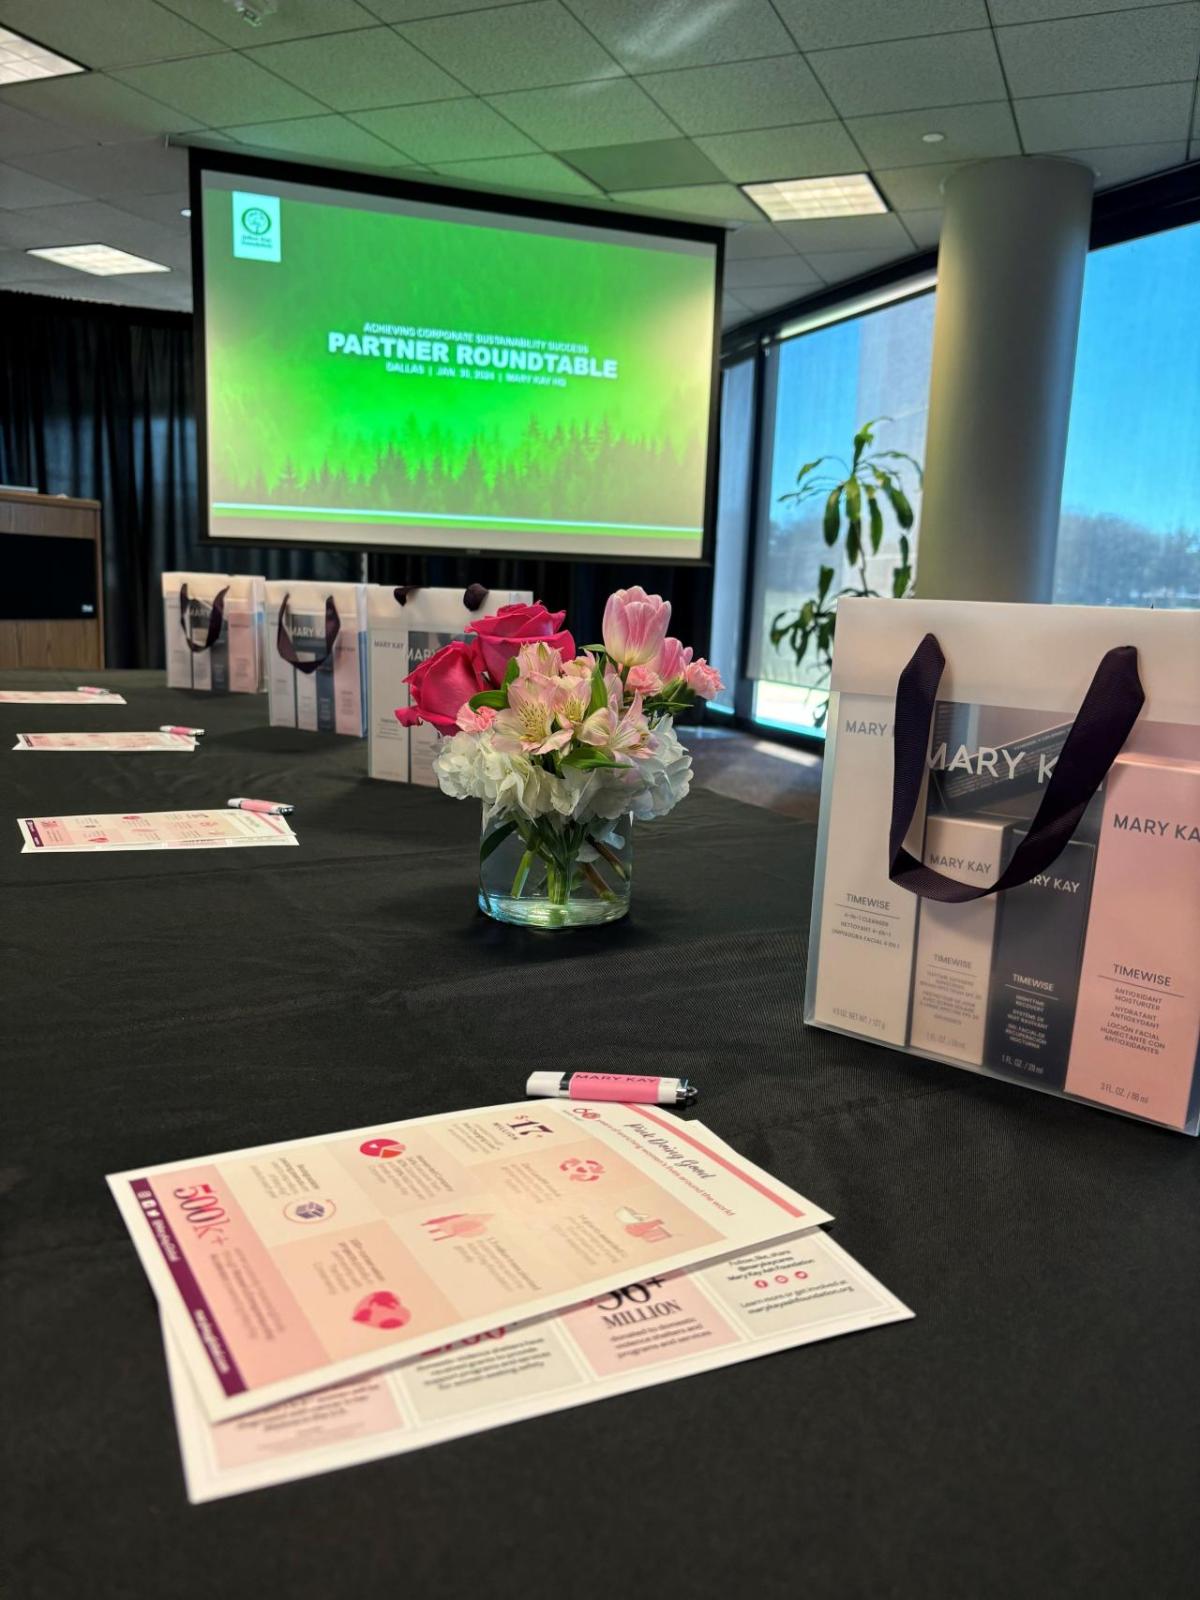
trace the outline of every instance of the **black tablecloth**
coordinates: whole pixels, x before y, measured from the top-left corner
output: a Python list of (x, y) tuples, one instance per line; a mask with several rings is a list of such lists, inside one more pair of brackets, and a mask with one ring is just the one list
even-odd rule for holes
[[(709, 1596), (1167, 1597), (1194, 1593), (1197, 1456), (1197, 1144), (1182, 1137), (810, 1029), (800, 1021), (814, 830), (702, 792), (637, 836), (634, 911), (626, 924), (562, 936), (498, 927), (474, 911), (477, 809), (424, 790), (367, 781), (363, 743), (266, 727), (266, 700), (172, 694), (155, 674), (107, 674), (127, 707), (0, 707), (4, 808), (0, 829), (3, 918), (5, 1510), (14, 1596), (165, 1597), (432, 1595)], [(533, 1066), (687, 1072), (702, 1088), (698, 1114), (740, 1150), (835, 1213), (834, 1236), (915, 1310), (917, 1320), (742, 1365), (384, 1462), (194, 1509), (185, 1502), (153, 1297), (104, 1183), (107, 1171), (515, 1098)], [(37, 857), (21, 856), (16, 815), (220, 805), (235, 792), (293, 801), (299, 849)], [(195, 721), (211, 730), (196, 756), (7, 754), (10, 731), (153, 727)], [(4, 687), (73, 686), (79, 674), (6, 674)]]

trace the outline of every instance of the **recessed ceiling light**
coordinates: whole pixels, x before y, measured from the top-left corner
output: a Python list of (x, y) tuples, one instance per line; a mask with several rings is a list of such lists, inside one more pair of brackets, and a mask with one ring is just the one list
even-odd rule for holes
[(869, 176), (861, 173), (829, 177), (793, 179), (740, 185), (743, 191), (772, 221), (825, 218), (886, 212), (888, 207)]
[(58, 54), (27, 38), (4, 27), (0, 27), (0, 86), (21, 82), (83, 72), (87, 70), (84, 66)]
[(944, 133), (935, 131), (930, 131), (922, 135), (922, 142), (933, 144), (944, 142), (946, 137)]
[(169, 267), (103, 244), (47, 247), (27, 250), (27, 254), (52, 261), (94, 275), (102, 276), (171, 271)]

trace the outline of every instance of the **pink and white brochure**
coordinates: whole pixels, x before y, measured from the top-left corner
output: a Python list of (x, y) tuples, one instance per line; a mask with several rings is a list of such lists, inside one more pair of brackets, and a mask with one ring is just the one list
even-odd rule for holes
[(36, 704), (103, 705), (126, 704), (124, 697), (114, 692), (74, 691), (30, 691), (0, 690), (0, 704)]
[(610, 1288), (759, 1246), (830, 1219), (828, 1214), (744, 1160), (705, 1129), (645, 1107), (611, 1103), (522, 1101), (475, 1111), (422, 1118), (119, 1173), (107, 1179), (203, 1406), (213, 1422), (235, 1417), (495, 1328), (566, 1308)]
[(284, 818), (225, 808), (211, 810), (18, 818), (23, 843), (22, 853), (55, 854), (74, 852), (214, 848), (254, 846), (295, 846), (299, 842)]
[(215, 1425), (207, 1421), (172, 1334), (163, 1334), (189, 1500), (199, 1503), (404, 1453), (460, 1437), (844, 1334), (911, 1318), (912, 1313), (818, 1228), (735, 1257), (684, 1272), (648, 1276), (554, 1316), (516, 1325), (504, 1324), (429, 1351), (416, 1360)]
[(13, 750), (95, 752), (194, 751), (197, 741), (191, 736), (160, 731), (122, 732), (17, 733)]

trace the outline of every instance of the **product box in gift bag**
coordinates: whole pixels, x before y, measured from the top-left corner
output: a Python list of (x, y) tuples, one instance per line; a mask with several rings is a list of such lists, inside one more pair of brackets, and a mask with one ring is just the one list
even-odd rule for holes
[(266, 584), (265, 643), (270, 724), (364, 738), (366, 730), (366, 584), (271, 581)]
[(433, 762), (441, 735), (426, 723), (406, 728), (397, 721), (395, 710), (410, 704), (406, 677), (422, 662), (454, 640), (464, 638), (474, 619), (491, 616), (504, 605), (532, 602), (530, 592), (492, 592), (475, 585), (466, 591), (444, 588), (397, 588), (373, 584), (368, 590), (369, 704), (369, 776), (436, 787)]
[(1196, 1134), (1200, 1119), (1200, 614), (1129, 609), (851, 599), (840, 602), (829, 714), (805, 1009), (805, 1021)]
[(264, 580), (257, 576), (202, 573), (168, 572), (162, 575), (164, 630), (168, 686), (217, 693), (257, 693), (264, 686), (261, 642), (264, 602)]

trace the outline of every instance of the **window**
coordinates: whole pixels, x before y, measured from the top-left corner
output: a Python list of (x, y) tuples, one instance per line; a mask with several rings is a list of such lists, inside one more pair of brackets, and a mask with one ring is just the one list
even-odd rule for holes
[[(782, 611), (793, 610), (815, 592), (820, 565), (831, 562), (821, 532), (822, 502), (817, 499), (794, 508), (781, 503), (803, 463), (821, 455), (847, 457), (855, 430), (866, 420), (888, 418), (877, 429), (876, 448), (900, 450), (923, 459), (932, 345), (934, 297), (923, 294), (773, 345), (768, 357), (767, 400), (775, 405), (756, 574), (750, 668), (756, 679), (754, 719), (803, 732), (813, 732), (818, 708), (824, 703), (823, 677), (811, 658), (798, 665), (786, 642), (778, 648), (769, 641), (772, 621)], [(879, 553), (868, 561), (868, 582), (881, 594), (891, 594), (891, 572), (898, 559), (898, 527), (885, 509), (885, 537)], [(918, 513), (919, 491), (912, 470), (904, 469), (904, 485)], [(849, 581), (849, 572), (837, 571), (835, 588)]]
[(1097, 250), (1089, 258), (1086, 269), (1065, 471), (1054, 590), (1056, 602), (1191, 608), (1200, 605), (1200, 223)]
[(709, 707), (726, 712), (733, 712), (735, 687), (741, 670), (743, 583), (748, 547), (754, 408), (754, 358), (748, 358), (724, 370), (721, 383), (720, 458), (716, 547), (713, 580), (713, 611), (709, 659), (721, 674), (725, 686)]

